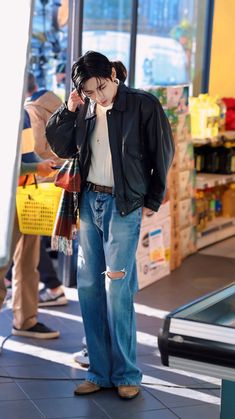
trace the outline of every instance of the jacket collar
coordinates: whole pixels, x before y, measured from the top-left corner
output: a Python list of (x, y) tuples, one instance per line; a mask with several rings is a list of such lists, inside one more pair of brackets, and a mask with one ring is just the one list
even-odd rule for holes
[(126, 85), (120, 81), (118, 87), (117, 94), (114, 101), (113, 108), (119, 111), (124, 111), (126, 110), (127, 94), (128, 89)]
[[(126, 110), (126, 106), (127, 96), (126, 98), (128, 88), (121, 82), (119, 82), (117, 93), (113, 105), (113, 109), (120, 111), (124, 111)], [(88, 106), (85, 118), (86, 120), (89, 119), (93, 118), (96, 114), (95, 112), (96, 108), (96, 103), (91, 101), (90, 102)]]

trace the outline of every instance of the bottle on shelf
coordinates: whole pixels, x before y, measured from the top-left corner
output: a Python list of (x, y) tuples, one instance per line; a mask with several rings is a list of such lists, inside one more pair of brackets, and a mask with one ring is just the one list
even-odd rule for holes
[(222, 215), (222, 189), (221, 187), (217, 187), (216, 189), (215, 187), (215, 216), (217, 217)]
[(194, 147), (194, 152), (195, 168), (198, 173), (206, 171), (205, 170), (205, 165), (206, 155), (208, 147), (207, 145), (198, 145)]
[(202, 232), (206, 227), (206, 203), (204, 193), (202, 190), (198, 190), (197, 192), (196, 190), (196, 199), (195, 203), (196, 209), (196, 228), (198, 232)]
[(218, 173), (219, 171), (220, 152), (221, 144), (218, 142), (214, 143), (211, 143), (207, 148), (205, 158), (205, 164), (204, 171), (207, 173)]
[(235, 173), (235, 150), (233, 146), (234, 144), (230, 141), (225, 141), (219, 152), (219, 168), (218, 173), (225, 174), (230, 174)]
[(217, 102), (218, 105), (220, 109), (219, 122), (219, 134), (221, 134), (221, 135), (225, 132), (226, 128), (226, 117), (227, 107), (225, 103), (222, 98), (218, 97)]
[(230, 183), (229, 187), (226, 189), (222, 196), (223, 215), (225, 217), (235, 217), (235, 183)]

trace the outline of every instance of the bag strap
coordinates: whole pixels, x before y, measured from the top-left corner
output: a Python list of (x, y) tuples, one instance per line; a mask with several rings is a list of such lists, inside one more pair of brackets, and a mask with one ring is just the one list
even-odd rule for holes
[[(28, 173), (25, 177), (25, 178), (24, 182), (22, 186), (24, 187), (22, 188), (26, 188), (28, 179), (29, 178), (29, 174)], [(33, 174), (34, 179), (34, 183), (33, 183), (35, 186), (35, 188), (38, 188), (38, 184), (37, 179), (35, 174)]]

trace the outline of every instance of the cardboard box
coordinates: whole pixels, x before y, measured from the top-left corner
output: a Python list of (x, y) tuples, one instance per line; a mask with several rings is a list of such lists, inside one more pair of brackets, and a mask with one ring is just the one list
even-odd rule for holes
[(189, 85), (185, 85), (181, 85), (169, 86), (161, 87), (163, 86), (144, 86), (144, 90), (148, 91), (159, 99), (160, 102), (164, 109), (169, 108), (175, 108), (175, 110), (178, 114), (187, 113), (189, 112)]
[(146, 226), (151, 225), (153, 226), (159, 224), (159, 221), (160, 223), (162, 219), (165, 219), (170, 216), (170, 201), (168, 200), (160, 206), (158, 212), (156, 212), (149, 210), (146, 215), (145, 214), (142, 218), (142, 222), (141, 227), (142, 228)]
[(182, 258), (184, 258), (189, 255), (195, 252), (196, 252), (197, 248), (196, 243), (196, 230), (195, 226), (190, 226), (180, 230), (180, 240), (181, 254)]
[(176, 143), (181, 142), (190, 142), (191, 140), (191, 119), (190, 114), (183, 114), (178, 116), (176, 129), (174, 133), (174, 139)]
[(194, 170), (187, 170), (185, 171), (179, 172), (179, 194), (178, 196), (180, 201), (181, 200), (188, 198), (193, 198), (195, 194), (195, 190), (196, 174)]
[[(151, 221), (144, 219), (142, 223), (139, 242), (136, 256), (139, 290), (151, 284), (170, 273), (170, 248), (171, 226), (171, 221), (170, 217), (162, 218), (158, 219), (158, 213), (155, 213)], [(165, 206), (164, 210), (166, 210)]]
[(192, 142), (181, 142), (176, 145), (177, 150), (177, 156), (179, 164), (179, 169), (180, 171), (189, 170), (193, 170), (194, 168), (194, 148)]
[(195, 199), (193, 199), (189, 198), (178, 202), (180, 203), (178, 205), (179, 211), (178, 209), (179, 219), (179, 226), (181, 229), (187, 227), (196, 225), (195, 201)]

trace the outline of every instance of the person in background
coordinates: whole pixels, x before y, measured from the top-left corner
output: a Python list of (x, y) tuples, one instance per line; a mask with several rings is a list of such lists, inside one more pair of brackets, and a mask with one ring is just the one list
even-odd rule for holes
[[(75, 362), (79, 363), (82, 367), (87, 368), (89, 367), (89, 356), (86, 341), (86, 337), (84, 336), (82, 340), (83, 349), (73, 355), (74, 359)], [(125, 66), (121, 61), (117, 60), (113, 61), (111, 61), (112, 66), (115, 68), (116, 74), (116, 78), (123, 83), (125, 83), (127, 76), (127, 70)]]
[[(62, 103), (61, 99), (54, 93), (46, 89), (39, 89), (34, 74), (31, 72), (27, 72), (27, 81), (25, 107), (29, 114), (34, 137), (35, 139), (35, 152), (43, 159), (53, 158), (56, 166), (61, 166), (64, 161), (56, 156), (52, 151), (45, 134), (46, 126), (47, 121), (53, 113)], [(40, 274), (40, 281), (45, 285), (39, 292), (39, 299), (38, 303), (39, 307), (48, 306), (66, 305), (68, 301), (65, 295), (64, 290), (55, 270), (51, 258), (46, 249), (48, 241), (48, 237), (41, 237), (39, 270)], [(54, 173), (52, 177), (48, 177), (46, 181), (54, 181)]]
[[(37, 268), (39, 262), (40, 246), (40, 237), (36, 235), (25, 235), (20, 233), (19, 229), (17, 213), (16, 212), (14, 223), (11, 248), (11, 258), (14, 256), (16, 263), (14, 264), (13, 273), (12, 307), (13, 311), (13, 322), (12, 335), (43, 339), (50, 339), (59, 337), (60, 333), (51, 329), (42, 323), (37, 321), (38, 293), (39, 274)], [(26, 181), (30, 183), (33, 181), (32, 174), (37, 174), (44, 177), (50, 175), (55, 164), (54, 160), (51, 159), (41, 160), (34, 151), (34, 141), (28, 113), (24, 109), (24, 123), (22, 133), (22, 158), (19, 185), (23, 185)], [(1, 292), (0, 309), (2, 306), (6, 291), (4, 281), (5, 275), (8, 269), (11, 264), (10, 260), (7, 266), (0, 268), (0, 286)]]
[(54, 90), (55, 94), (59, 96), (62, 101), (64, 101), (65, 97), (66, 71), (66, 66), (65, 62), (62, 62), (57, 65), (56, 70), (55, 76), (56, 86)]
[[(79, 210), (80, 226), (78, 234), (78, 265), (77, 276), (79, 300), (83, 319), (88, 349), (90, 365), (84, 382), (78, 385), (74, 392), (78, 396), (99, 391), (104, 387), (116, 387), (119, 397), (130, 400), (139, 394), (142, 374), (136, 363), (136, 331), (134, 305), (134, 297), (138, 287), (135, 257), (143, 212), (150, 210), (158, 211), (165, 194), (167, 175), (174, 153), (174, 145), (169, 122), (160, 103), (156, 97), (144, 91), (129, 88), (116, 79), (116, 70), (106, 56), (94, 51), (88, 51), (72, 65), (72, 78), (75, 88), (70, 94), (67, 102), (49, 120), (46, 130), (47, 138), (54, 152), (62, 158), (69, 158), (79, 151), (78, 157), (81, 177), (81, 193), (79, 197)], [(76, 123), (80, 111), (79, 127)], [(87, 113), (83, 112), (87, 105)]]

